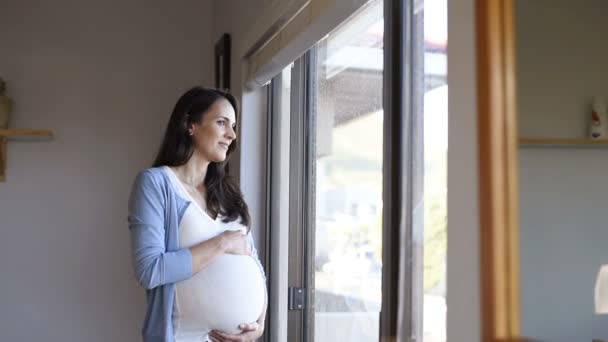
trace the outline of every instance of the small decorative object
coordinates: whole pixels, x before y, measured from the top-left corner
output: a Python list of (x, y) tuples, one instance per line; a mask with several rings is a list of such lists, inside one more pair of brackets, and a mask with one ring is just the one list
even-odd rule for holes
[(594, 297), (595, 301), (595, 314), (608, 314), (608, 265), (603, 265), (598, 272), (597, 278), (596, 280)]
[[(598, 272), (596, 281), (594, 294), (595, 308), (595, 313), (599, 315), (600, 314), (608, 314), (608, 265), (603, 265)], [(602, 339), (593, 339), (593, 342), (608, 342), (608, 340)]]
[(606, 102), (601, 99), (597, 97), (594, 97), (592, 106), (592, 110), (590, 130), (590, 138), (595, 139), (605, 139), (607, 134), (606, 127), (607, 125), (606, 120), (608, 120)]
[(0, 77), (0, 129), (4, 129), (8, 128), (9, 117), (12, 109), (12, 101), (9, 97), (4, 94), (6, 86), (4, 80)]
[(229, 34), (225, 33), (222, 36), (215, 45), (215, 87), (219, 89), (230, 90), (230, 65), (231, 43), (231, 39)]

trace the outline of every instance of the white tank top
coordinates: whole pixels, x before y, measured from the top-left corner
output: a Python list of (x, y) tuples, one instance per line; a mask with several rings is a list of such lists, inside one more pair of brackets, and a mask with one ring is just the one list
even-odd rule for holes
[[(239, 333), (238, 324), (255, 322), (262, 313), (266, 291), (264, 278), (259, 260), (246, 255), (223, 254), (215, 258), (210, 264), (187, 280), (176, 283), (175, 303), (173, 309), (173, 323), (176, 342), (195, 342), (207, 341), (207, 334), (213, 329), (235, 334)], [(227, 230), (246, 230), (245, 226), (236, 221), (224, 224), (220, 215), (214, 220), (193, 200), (169, 166), (165, 168), (177, 192), (190, 203), (179, 225), (179, 240), (180, 248), (188, 248), (218, 235)]]

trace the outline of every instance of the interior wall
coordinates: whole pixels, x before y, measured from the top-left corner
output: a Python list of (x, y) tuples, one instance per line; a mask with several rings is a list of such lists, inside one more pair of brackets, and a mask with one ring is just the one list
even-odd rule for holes
[(152, 1), (66, 1), (3, 0), (0, 10), (0, 75), (8, 83), (8, 95), (14, 99), (15, 107), (10, 124), (11, 128), (44, 128), (54, 130), (53, 140), (11, 141), (8, 146), (7, 182), (0, 184), (0, 272), (0, 341), (138, 341), (145, 308), (145, 292), (136, 282), (131, 268), (129, 238), (127, 223), (127, 199), (135, 173), (152, 163), (173, 106), (180, 95), (192, 85), (212, 85), (212, 3), (207, 1), (189, 0), (176, 2)]
[[(608, 263), (608, 231), (604, 225), (606, 194), (605, 172), (608, 168), (605, 149), (561, 148), (520, 148), (521, 265), (522, 329), (524, 336), (541, 341), (585, 341), (608, 336), (607, 317), (594, 315), (593, 293), (596, 274), (602, 264)], [(608, 52), (608, 45), (604, 44), (606, 33), (604, 14), (608, 11), (608, 3), (601, 0), (543, 0), (516, 2), (518, 100), (520, 130), (521, 136), (587, 138), (592, 96), (608, 99), (605, 83), (608, 78), (608, 66), (605, 62), (604, 52)]]
[(479, 249), (479, 218), (477, 124), (475, 26), (475, 0), (449, 0), (448, 5), (448, 83), (449, 87), (448, 104), (449, 111), (448, 128), (448, 201), (447, 280), (447, 340), (457, 342), (475, 342), (481, 340)]

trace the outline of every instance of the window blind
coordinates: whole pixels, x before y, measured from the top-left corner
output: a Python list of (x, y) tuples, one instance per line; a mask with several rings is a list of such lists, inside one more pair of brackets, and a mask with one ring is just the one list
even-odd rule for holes
[(294, 14), (273, 32), (268, 33), (264, 39), (254, 45), (259, 47), (246, 55), (246, 86), (250, 91), (262, 86), (269, 82), (273, 77), (299, 57), (364, 6), (370, 0), (310, 0), (303, 2)]

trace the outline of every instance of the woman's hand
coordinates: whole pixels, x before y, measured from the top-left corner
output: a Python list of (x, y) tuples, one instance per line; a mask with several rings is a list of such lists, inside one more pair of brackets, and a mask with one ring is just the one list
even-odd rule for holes
[(229, 334), (225, 333), (215, 330), (208, 335), (212, 342), (253, 342), (260, 337), (261, 337), (264, 331), (266, 312), (267, 306), (265, 303), (264, 308), (262, 313), (256, 322), (247, 324), (242, 324), (238, 327), (243, 331), (239, 334)]
[(264, 325), (257, 322), (247, 324), (242, 324), (238, 327), (243, 331), (239, 334), (230, 334), (221, 332), (216, 330), (212, 331), (209, 335), (211, 342), (253, 342), (257, 339), (262, 336), (264, 329)]
[(192, 255), (192, 273), (195, 274), (202, 270), (215, 258), (226, 253), (252, 256), (252, 252), (247, 241), (246, 235), (242, 231), (226, 231), (211, 239), (202, 242), (190, 248), (190, 251)]
[(240, 230), (235, 231), (226, 231), (217, 236), (219, 237), (225, 253), (241, 255), (247, 255), (251, 256), (252, 254), (251, 250), (247, 241), (245, 233)]

